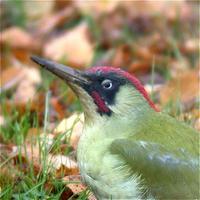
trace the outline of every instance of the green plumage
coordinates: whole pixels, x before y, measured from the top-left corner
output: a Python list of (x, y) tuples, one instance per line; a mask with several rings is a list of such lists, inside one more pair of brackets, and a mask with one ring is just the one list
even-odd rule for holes
[(116, 112), (112, 118), (100, 117), (85, 126), (85, 130), (81, 138), (78, 149), (78, 158), (82, 175), (85, 181), (91, 188), (95, 195), (99, 199), (199, 199), (200, 195), (199, 190), (199, 133), (183, 123), (161, 112), (156, 112), (145, 103), (141, 104), (140, 100), (136, 98), (137, 106), (127, 109), (124, 107), (124, 114), (120, 115)]
[(85, 119), (84, 130), (79, 142), (77, 156), (80, 170), (83, 180), (91, 189), (95, 196), (99, 199), (170, 199), (200, 199), (200, 185), (199, 144), (200, 140), (198, 132), (188, 126), (161, 112), (156, 112), (153, 105), (141, 84), (136, 79), (126, 72), (116, 68), (102, 67), (93, 68), (88, 72), (83, 72), (34, 56), (33, 55), (32, 60), (44, 67), (69, 83), (69, 84), (79, 97), (84, 109)]
[(142, 128), (142, 131), (126, 139), (118, 139), (114, 140), (110, 147), (111, 153), (118, 156), (131, 170), (138, 173), (144, 181), (144, 183), (154, 198), (159, 199), (198, 199), (199, 197), (199, 149), (199, 133), (166, 115), (155, 113), (154, 115), (148, 118)]

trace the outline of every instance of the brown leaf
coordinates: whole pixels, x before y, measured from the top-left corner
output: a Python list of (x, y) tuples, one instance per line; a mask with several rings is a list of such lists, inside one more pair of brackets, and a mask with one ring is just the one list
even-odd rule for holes
[(160, 95), (161, 104), (165, 104), (171, 100), (176, 101), (174, 100), (179, 100), (183, 103), (185, 103), (189, 102), (195, 98), (197, 98), (199, 94), (199, 74), (197, 70), (189, 70), (191, 71), (186, 71), (179, 75), (175, 78), (168, 82), (162, 89)]
[(30, 166), (26, 156), (24, 155), (17, 155), (12, 158), (13, 165), (18, 167), (20, 170), (21, 171), (25, 173), (27, 173), (29, 169)]
[(22, 146), (20, 149), (18, 146), (17, 151), (19, 153), (20, 153), (26, 157), (29, 161), (39, 165), (41, 164), (40, 161), (40, 152), (41, 154), (38, 142), (37, 144), (30, 144), (32, 143), (28, 144), (27, 142), (26, 146)]
[(63, 60), (63, 59), (69, 63), (71, 64), (69, 65), (82, 66), (80, 67), (86, 66), (91, 63), (93, 56), (94, 52), (93, 51), (93, 46), (89, 40), (87, 36), (88, 36), (87, 31), (88, 33), (88, 26), (85, 24), (87, 23), (83, 23), (71, 30), (64, 33), (59, 37), (47, 42), (44, 48), (44, 54), (45, 56), (57, 61)]
[(77, 0), (74, 2), (76, 6), (80, 9), (80, 11), (86, 14), (89, 14), (95, 17), (95, 16), (99, 16), (101, 14), (105, 13), (109, 13), (115, 10), (115, 8), (119, 5), (120, 1), (119, 0), (115, 0), (99, 1), (91, 1), (88, 3), (84, 3), (86, 2), (79, 0)]
[(63, 144), (61, 143), (58, 148), (54, 149), (55, 148), (50, 149), (50, 153), (56, 155), (58, 153), (65, 154), (66, 153), (66, 149), (67, 149), (71, 150), (70, 146), (67, 144)]
[[(55, 186), (55, 184), (54, 184), (50, 181), (49, 180), (45, 183), (44, 188), (48, 193), (55, 193), (56, 195), (57, 191), (57, 188)], [(64, 200), (68, 200), (73, 194), (73, 192), (68, 188), (64, 186), (63, 191), (62, 189), (62, 193), (59, 199)]]
[(19, 178), (19, 176), (21, 173), (19, 168), (18, 170), (15, 166), (6, 164), (5, 166), (1, 166), (0, 171), (0, 178), (1, 182), (0, 183), (0, 187), (2, 187), (2, 188), (9, 184), (9, 185), (13, 185), (12, 184), (17, 182)]
[(35, 145), (38, 141), (38, 137), (42, 132), (39, 128), (35, 128), (33, 127), (29, 129), (27, 134), (26, 137), (26, 143), (29, 144), (34, 144)]
[(129, 72), (132, 73), (144, 73), (149, 72), (151, 65), (149, 62), (141, 61), (137, 61), (137, 60), (133, 62), (132, 62), (128, 69)]
[(81, 176), (79, 175), (69, 175), (64, 177), (61, 179), (65, 182), (81, 182)]
[(68, 186), (74, 194), (77, 194), (84, 191), (85, 189), (86, 191), (86, 187), (84, 185), (80, 184), (70, 183), (72, 184), (67, 184), (67, 188)]
[(76, 149), (77, 147), (78, 142), (83, 129), (84, 117), (84, 116), (85, 115), (81, 114), (74, 113), (74, 114), (69, 117), (70, 118), (63, 119), (55, 129), (54, 131), (56, 134), (60, 134), (65, 133), (71, 129), (72, 129), (72, 131), (70, 139), (70, 143), (73, 148)]
[(60, 119), (64, 117), (66, 113), (66, 110), (65, 110), (63, 105), (61, 103), (57, 97), (52, 97), (50, 101), (51, 105), (59, 115), (59, 117)]
[[(2, 156), (3, 154), (7, 156), (9, 156), (15, 153), (16, 151), (16, 146), (12, 144), (7, 144), (9, 145), (3, 144), (0, 143), (0, 151)], [(2, 157), (4, 156), (0, 157), (0, 160)]]
[(63, 8), (73, 6), (73, 1), (71, 0), (66, 1), (60, 0), (55, 0), (55, 9), (58, 10), (62, 10)]
[[(67, 7), (56, 13), (50, 16), (48, 16), (44, 18), (39, 22), (38, 26), (39, 26), (37, 30), (36, 31), (36, 35), (40, 37), (50, 33), (50, 32), (58, 26), (59, 26), (65, 23), (69, 20), (75, 17), (77, 14), (76, 9), (75, 11), (74, 7)], [(63, 0), (62, 2), (64, 2)]]
[(24, 79), (19, 85), (19, 87), (17, 89), (15, 94), (14, 95), (14, 101), (17, 102), (25, 103), (32, 99), (33, 99), (34, 96), (36, 92), (36, 89), (34, 85), (32, 84), (27, 80), (24, 81)]
[[(72, 194), (77, 194), (87, 189), (87, 187), (83, 184), (81, 183), (81, 179), (80, 175), (68, 175), (70, 176), (66, 176), (61, 179), (65, 182), (66, 182), (67, 185), (66, 186), (74, 193)], [(71, 182), (73, 183), (70, 183)]]
[(62, 193), (60, 197), (61, 200), (66, 200), (70, 199), (70, 198), (73, 194), (73, 193), (69, 188), (65, 188), (65, 189)]
[(79, 174), (79, 172), (78, 168), (69, 168), (62, 164), (61, 164), (60, 168), (56, 170), (56, 177), (59, 178), (70, 175), (75, 175)]
[(3, 71), (0, 78), (1, 78), (0, 84), (1, 88), (1, 91), (7, 90), (13, 87), (14, 87), (23, 79), (24, 75), (24, 70), (22, 68), (10, 67), (4, 70)]
[(17, 170), (19, 170), (25, 173), (31, 172), (30, 171), (31, 167), (36, 175), (40, 171), (41, 167), (39, 163), (39, 155), (38, 146), (34, 146), (32, 147), (28, 144), (27, 143), (26, 147), (18, 147), (14, 145), (0, 145), (1, 155), (2, 153), (2, 158), (6, 158), (8, 159), (6, 163), (5, 162), (5, 166), (9, 166), (16, 169)]
[(34, 98), (34, 97), (36, 93), (36, 87), (41, 81), (41, 77), (38, 69), (34, 68), (24, 68), (24, 78), (20, 81), (19, 86), (18, 86), (15, 94), (14, 95), (14, 101), (16, 102), (25, 103)]
[(122, 45), (124, 46), (120, 46), (117, 50), (114, 56), (113, 55), (112, 65), (115, 66), (121, 67), (122, 66), (128, 66), (130, 63), (132, 59), (132, 55), (133, 53), (130, 46), (126, 45)]
[(36, 39), (31, 36), (31, 35), (20, 28), (18, 27), (12, 27), (5, 30), (1, 33), (0, 42), (0, 43), (5, 44), (12, 48), (29, 49), (33, 49), (37, 48), (37, 44), (38, 46)]
[(149, 61), (153, 61), (152, 60), (154, 56), (155, 55), (151, 53), (153, 52), (151, 52), (149, 47), (141, 46), (143, 47), (137, 47), (136, 52), (135, 53), (138, 58), (141, 59)]
[(34, 112), (36, 112), (38, 117), (39, 123), (39, 124), (43, 124), (44, 117), (44, 113), (45, 97), (43, 93), (38, 93), (29, 103), (28, 101), (29, 105), (27, 109), (27, 103), (25, 102), (16, 102), (12, 100), (8, 99), (5, 103), (6, 112), (10, 114), (14, 113), (13, 112), (13, 110), (17, 110), (20, 118), (24, 113), (27, 113), (27, 110), (33, 113)]

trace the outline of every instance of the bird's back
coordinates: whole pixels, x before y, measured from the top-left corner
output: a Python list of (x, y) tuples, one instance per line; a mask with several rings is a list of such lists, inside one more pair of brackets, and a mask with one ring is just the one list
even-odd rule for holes
[(132, 155), (135, 154), (136, 157), (133, 162), (132, 169), (142, 175), (146, 184), (152, 195), (159, 199), (170, 198), (182, 199), (195, 198), (199, 198), (199, 160), (199, 133), (193, 129), (169, 116), (161, 113), (157, 113), (153, 116), (147, 118), (140, 130), (138, 128), (138, 133), (128, 138), (136, 143), (132, 146), (133, 150)]

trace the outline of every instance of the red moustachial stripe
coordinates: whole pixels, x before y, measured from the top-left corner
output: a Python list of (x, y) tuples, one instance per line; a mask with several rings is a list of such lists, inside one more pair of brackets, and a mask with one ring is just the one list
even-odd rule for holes
[(134, 76), (125, 71), (121, 70), (120, 68), (116, 68), (107, 66), (100, 66), (98, 67), (93, 67), (89, 69), (88, 70), (89, 73), (97, 73), (95, 72), (99, 71), (103, 73), (108, 73), (112, 72), (116, 73), (129, 80), (135, 87), (143, 96), (148, 102), (151, 107), (156, 111), (159, 111), (156, 107), (155, 105), (149, 97), (146, 91), (143, 86), (138, 79)]
[(91, 96), (92, 96), (100, 111), (100, 112), (107, 113), (110, 111), (109, 109), (105, 104), (105, 103), (100, 96), (96, 91), (92, 91)]

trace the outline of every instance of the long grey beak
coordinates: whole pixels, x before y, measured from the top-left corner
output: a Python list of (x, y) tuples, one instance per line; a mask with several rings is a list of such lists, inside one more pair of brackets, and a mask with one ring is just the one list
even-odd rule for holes
[(70, 83), (70, 82), (81, 85), (84, 84), (88, 84), (91, 82), (85, 77), (84, 76), (84, 72), (82, 72), (78, 70), (73, 69), (69, 67), (52, 61), (42, 58), (35, 56), (31, 56), (31, 59), (36, 63), (40, 65), (57, 76), (66, 81)]

